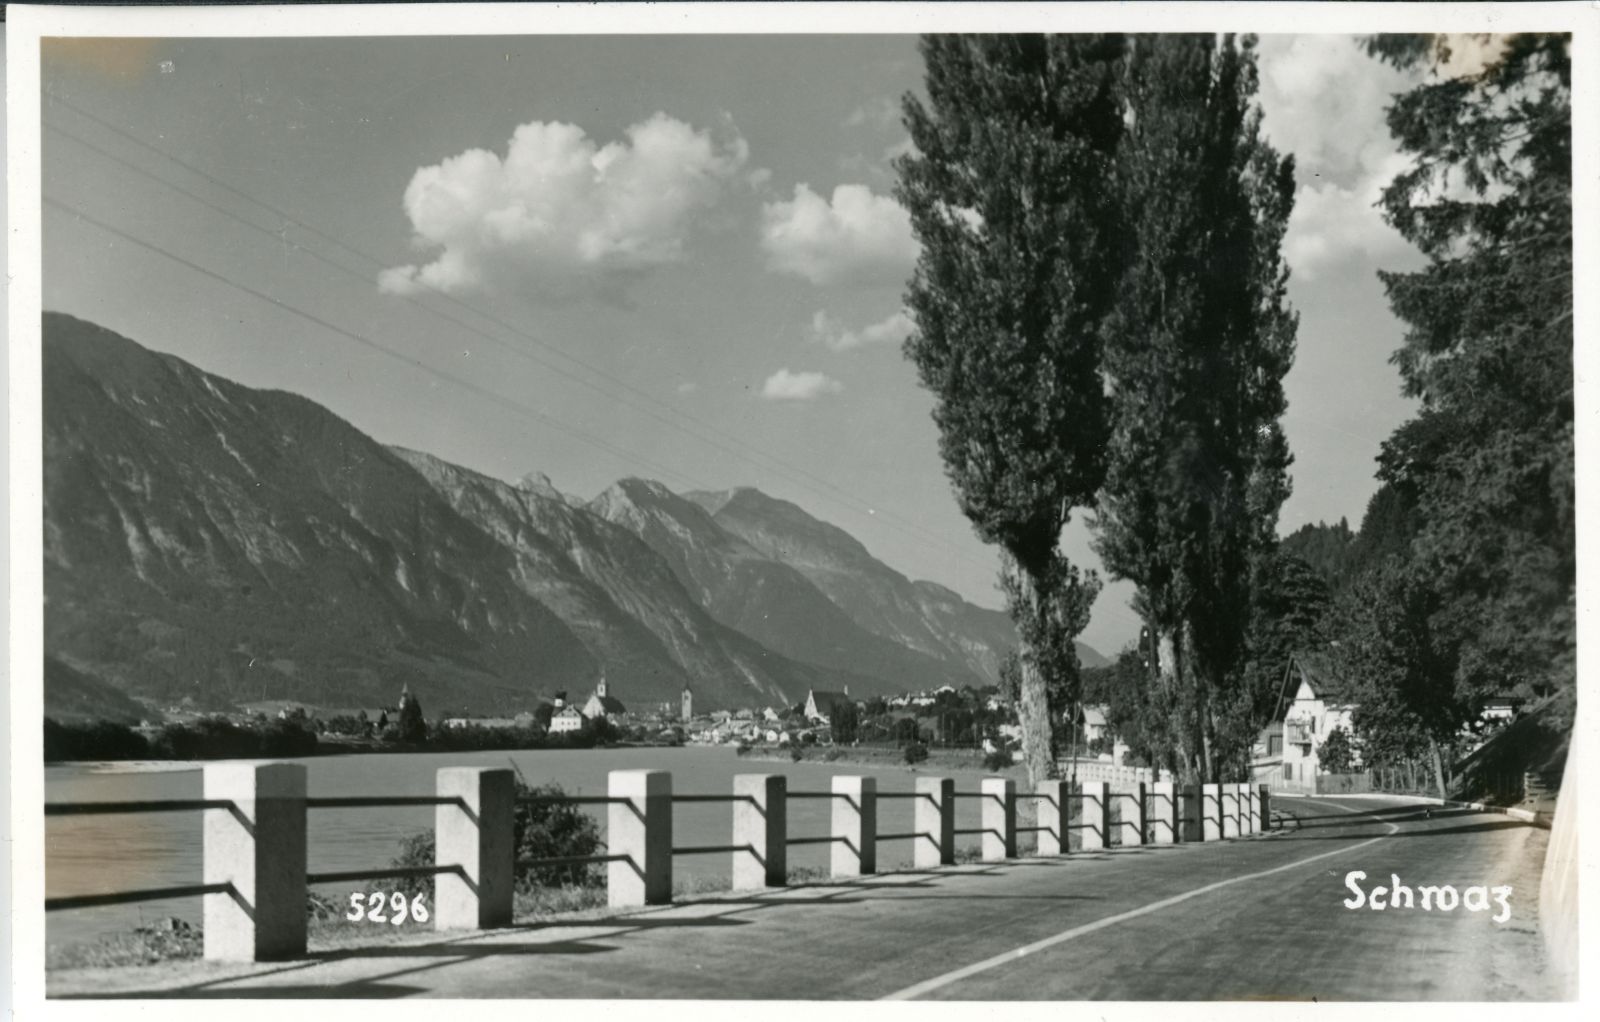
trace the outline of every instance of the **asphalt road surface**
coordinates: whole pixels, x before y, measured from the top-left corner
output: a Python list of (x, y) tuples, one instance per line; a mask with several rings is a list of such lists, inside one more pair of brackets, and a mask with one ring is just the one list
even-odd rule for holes
[[(1535, 912), (1547, 832), (1493, 814), (1415, 805), (1399, 799), (1328, 797), (1277, 801), (1291, 817), (1282, 832), (1219, 843), (1142, 848), (895, 874), (746, 895), (716, 896), (603, 921), (558, 921), (463, 937), (431, 937), (313, 954), (303, 961), (268, 965), (177, 963), (156, 967), (55, 972), (48, 977), (49, 996), (617, 998), (1068, 1000), (1546, 1000), (1556, 996), (1546, 975)], [(1365, 871), (1364, 893), (1398, 875), (1405, 886), (1510, 886), (1508, 919), (1492, 898), (1488, 911), (1346, 908), (1348, 872)]]

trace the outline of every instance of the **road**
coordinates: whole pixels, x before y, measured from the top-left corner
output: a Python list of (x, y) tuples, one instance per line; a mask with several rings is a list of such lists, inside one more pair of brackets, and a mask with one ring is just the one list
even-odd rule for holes
[[(440, 937), (315, 953), (303, 962), (251, 966), (190, 962), (157, 967), (51, 973), (50, 996), (621, 998), (1068, 1000), (1542, 1000), (1554, 997), (1544, 972), (1536, 911), (1546, 832), (1494, 815), (1373, 798), (1283, 799), (1277, 804), (1296, 818), (1280, 833), (1218, 843), (1145, 848), (895, 874), (746, 895), (713, 896), (605, 921), (557, 921), (464, 937)], [(1496, 924), (1497, 904), (1485, 912), (1347, 908), (1346, 874), (1366, 871), (1365, 891), (1399, 876), (1405, 885), (1511, 886), (1509, 919)]]

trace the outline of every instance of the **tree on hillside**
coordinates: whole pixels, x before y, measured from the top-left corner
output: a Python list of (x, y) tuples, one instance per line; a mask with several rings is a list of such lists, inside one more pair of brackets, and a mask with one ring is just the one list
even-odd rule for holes
[(1395, 357), (1407, 394), (1422, 401), (1420, 414), (1397, 430), (1382, 448), (1380, 478), (1415, 493), (1420, 527), (1409, 545), (1411, 583), (1431, 586), (1439, 602), (1429, 626), (1437, 642), (1448, 649), (1460, 701), (1521, 683), (1535, 690), (1572, 691), (1575, 685), (1575, 603), (1570, 36), (1521, 34), (1495, 37), (1381, 36), (1369, 41), (1369, 51), (1394, 64), (1430, 71), (1423, 83), (1397, 97), (1388, 114), (1389, 129), (1413, 163), (1383, 193), (1384, 217), (1429, 259), (1419, 272), (1381, 274), (1392, 308), (1409, 329)]
[(1281, 382), (1293, 359), (1296, 318), (1288, 306), (1281, 245), (1293, 199), (1293, 159), (1280, 157), (1261, 135), (1253, 38), (1177, 35), (1140, 37), (1132, 48), (1127, 79), (1131, 128), (1119, 158), (1126, 268), (1105, 338), (1104, 355), (1112, 406), (1107, 474), (1096, 521), (1097, 549), (1108, 571), (1139, 586), (1140, 608), (1159, 643), (1166, 697), (1180, 717), (1173, 728), (1184, 770), (1193, 778), (1215, 778), (1219, 761), (1217, 714), (1237, 685), (1249, 626), (1252, 569), (1273, 548), (1277, 511), (1289, 493), (1287, 444), (1277, 422), (1286, 407)]
[(897, 198), (907, 210), (922, 251), (905, 299), (918, 328), (904, 346), (924, 385), (934, 396), (941, 455), (961, 508), (981, 538), (1001, 550), (1003, 590), (1022, 641), (1018, 711), (1030, 781), (1055, 774), (1050, 738), (1051, 694), (1075, 690), (1078, 664), (1074, 638), (1086, 626), (1099, 579), (1064, 558), (1058, 540), (1074, 509), (1091, 505), (1103, 479), (1108, 407), (1099, 372), (1101, 329), (1117, 284), (1117, 203), (1111, 175), (1124, 121), (1117, 74), (1125, 43), (1119, 36), (939, 36), (922, 39), (928, 102), (907, 95), (903, 114), (916, 151), (898, 160)]
[(1338, 588), (1348, 573), (1358, 535), (1351, 530), (1346, 519), (1342, 518), (1335, 525), (1322, 522), (1305, 524), (1280, 540), (1279, 551), (1294, 556), (1316, 571), (1330, 589)]

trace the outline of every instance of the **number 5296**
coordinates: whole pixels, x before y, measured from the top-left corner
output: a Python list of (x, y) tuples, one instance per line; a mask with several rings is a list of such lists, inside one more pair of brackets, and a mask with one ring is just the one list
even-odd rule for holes
[(363, 920), (379, 923), (387, 922), (399, 926), (409, 918), (425, 923), (430, 917), (425, 902), (425, 896), (419, 893), (408, 902), (404, 893), (396, 891), (389, 895), (384, 892), (351, 892), (350, 897), (350, 908), (345, 918), (349, 921), (358, 922)]

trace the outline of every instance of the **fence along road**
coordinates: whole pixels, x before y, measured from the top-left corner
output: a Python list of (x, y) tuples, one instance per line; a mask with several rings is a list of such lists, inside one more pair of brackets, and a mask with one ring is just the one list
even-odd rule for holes
[[(601, 921), (563, 921), (307, 955), (290, 967), (182, 963), (158, 969), (51, 974), (51, 995), (139, 993), (155, 996), (371, 996), (866, 999), (905, 995), (965, 999), (1520, 998), (1549, 996), (1539, 964), (1534, 914), (1545, 832), (1485, 814), (1432, 810), (1430, 817), (1402, 800), (1301, 799), (1294, 803), (1300, 826), (1286, 834), (1224, 842), (1150, 846), (874, 875), (791, 888), (757, 888)], [(1344, 874), (1354, 868), (1380, 879), (1395, 871), (1410, 884), (1513, 884), (1513, 922), (1499, 927), (1481, 913), (1360, 912), (1344, 909)]]

